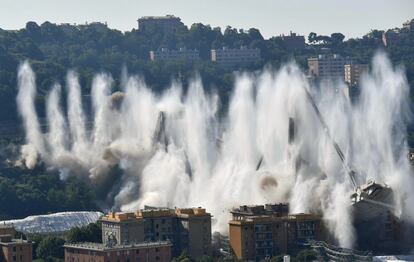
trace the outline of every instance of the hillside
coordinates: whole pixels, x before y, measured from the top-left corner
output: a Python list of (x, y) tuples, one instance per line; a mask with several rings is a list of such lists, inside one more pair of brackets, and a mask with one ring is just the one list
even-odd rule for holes
[[(111, 74), (115, 81), (115, 90), (119, 89), (123, 67), (127, 69), (129, 73), (144, 76), (147, 83), (157, 92), (169, 86), (172, 79), (178, 79), (185, 85), (190, 78), (199, 72), (207, 89), (217, 89), (225, 105), (232, 85), (234, 68), (223, 69), (209, 61), (210, 49), (225, 47), (236, 47), (244, 46), (260, 49), (262, 60), (247, 69), (259, 69), (266, 65), (278, 67), (285, 62), (294, 60), (306, 69), (306, 59), (329, 49), (332, 52), (347, 56), (359, 62), (368, 63), (376, 50), (385, 49), (394, 63), (404, 65), (407, 71), (407, 76), (411, 86), (414, 86), (414, 36), (412, 32), (396, 44), (384, 48), (381, 38), (383, 31), (373, 30), (361, 38), (343, 41), (345, 36), (340, 33), (334, 33), (330, 36), (321, 36), (311, 32), (308, 37), (310, 45), (303, 49), (293, 49), (288, 46), (278, 37), (264, 39), (258, 29), (252, 28), (248, 30), (236, 29), (229, 26), (223, 30), (199, 23), (170, 34), (165, 34), (156, 31), (144, 32), (135, 29), (125, 33), (109, 28), (105, 24), (96, 23), (78, 26), (65, 24), (59, 25), (48, 22), (39, 25), (29, 21), (24, 29), (13, 31), (0, 30), (0, 101), (3, 107), (0, 113), (0, 121), (16, 121), (16, 108), (15, 104), (17, 68), (20, 62), (29, 59), (36, 73), (39, 92), (38, 109), (41, 115), (43, 114), (43, 96), (55, 81), (63, 84), (67, 70), (74, 69), (79, 73), (84, 94), (88, 94), (93, 75), (98, 72), (103, 71)], [(149, 62), (149, 51), (164, 47), (177, 49), (181, 47), (199, 50), (201, 60), (193, 64), (184, 61), (170, 62)]]

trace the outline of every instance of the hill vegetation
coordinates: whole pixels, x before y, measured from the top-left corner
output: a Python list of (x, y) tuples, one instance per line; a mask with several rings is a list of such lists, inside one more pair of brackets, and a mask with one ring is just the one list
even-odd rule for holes
[[(259, 30), (254, 28), (247, 30), (238, 29), (228, 26), (224, 30), (199, 23), (194, 24), (189, 28), (185, 27), (175, 33), (165, 34), (155, 31), (143, 32), (134, 29), (124, 33), (99, 23), (78, 26), (65, 24), (59, 25), (48, 22), (39, 25), (34, 22), (28, 22), (25, 28), (13, 31), (0, 30), (0, 102), (2, 106), (0, 121), (16, 119), (16, 107), (15, 102), (17, 66), (24, 60), (29, 59), (36, 73), (39, 93), (38, 102), (39, 113), (43, 114), (43, 98), (54, 82), (64, 82), (67, 69), (75, 69), (79, 74), (84, 94), (89, 94), (93, 74), (103, 71), (109, 73), (115, 78), (115, 90), (120, 89), (121, 73), (124, 67), (131, 73), (143, 76), (150, 87), (156, 91), (161, 91), (169, 85), (174, 78), (185, 84), (198, 73), (202, 78), (205, 88), (209, 90), (214, 89), (220, 94), (223, 104), (226, 104), (233, 82), (233, 69), (224, 69), (209, 61), (211, 49), (223, 47), (236, 47), (244, 46), (261, 49), (262, 61), (245, 68), (237, 68), (241, 70), (247, 69), (255, 70), (267, 65), (277, 68), (283, 63), (294, 60), (303, 68), (307, 67), (306, 59), (327, 50), (352, 58), (356, 61), (368, 63), (376, 50), (384, 48), (381, 40), (382, 31), (374, 30), (360, 38), (344, 41), (345, 36), (339, 32), (326, 36), (310, 33), (308, 37), (309, 44), (306, 49), (297, 50), (289, 48), (280, 37), (264, 39)], [(406, 66), (408, 79), (413, 87), (414, 83), (414, 34), (411, 33), (396, 45), (385, 48), (394, 63)], [(150, 62), (149, 51), (164, 47), (177, 49), (181, 47), (199, 50), (201, 60), (193, 64), (185, 61), (165, 62)]]

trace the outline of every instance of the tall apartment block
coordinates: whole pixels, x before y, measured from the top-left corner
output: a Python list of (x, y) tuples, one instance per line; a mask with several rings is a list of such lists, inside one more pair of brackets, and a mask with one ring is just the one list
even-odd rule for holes
[(276, 205), (254, 206), (241, 206), (231, 212), (233, 217), (229, 224), (229, 233), (231, 249), (237, 259), (242, 260), (261, 261), (276, 255), (290, 253), (295, 253), (306, 245), (308, 240), (319, 239), (321, 236), (321, 217), (310, 214), (288, 214), (288, 204), (278, 204)]
[(145, 16), (138, 19), (138, 27), (139, 31), (146, 32), (161, 32), (165, 34), (177, 32), (175, 31), (185, 28), (185, 25), (182, 23), (180, 18), (172, 15), (167, 15), (165, 16)]
[(348, 60), (337, 54), (327, 55), (329, 54), (324, 54), (317, 57), (308, 58), (309, 75), (314, 78), (319, 79), (339, 79), (344, 80), (344, 65), (348, 63)]
[(102, 218), (102, 235), (104, 244), (119, 243), (139, 243), (143, 241), (170, 241), (172, 244), (172, 253), (174, 257), (180, 255), (185, 249), (192, 258), (199, 258), (205, 255), (211, 255), (212, 250), (211, 243), (211, 215), (202, 208), (183, 208), (171, 209), (146, 207), (145, 209), (139, 210), (134, 213), (110, 213)]
[(241, 65), (246, 65), (254, 63), (260, 61), (261, 57), (260, 54), (260, 50), (257, 48), (253, 49), (242, 47), (239, 49), (231, 49), (223, 47), (224, 48), (211, 50), (211, 61), (216, 63), (224, 67), (231, 67)]
[(367, 64), (362, 64), (351, 63), (344, 65), (344, 80), (350, 87), (354, 87), (358, 85), (361, 79), (361, 76), (365, 73), (367, 73), (369, 69), (369, 65)]

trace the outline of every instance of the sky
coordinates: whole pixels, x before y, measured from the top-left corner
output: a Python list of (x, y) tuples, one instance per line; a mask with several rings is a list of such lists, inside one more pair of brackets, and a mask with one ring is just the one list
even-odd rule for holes
[(86, 0), (0, 0), (0, 29), (19, 29), (24, 27), (27, 21), (34, 21), (40, 24), (46, 21), (57, 23), (64, 23), (107, 22), (108, 26), (123, 31), (129, 31), (133, 28), (138, 28), (137, 19), (142, 16), (171, 14), (180, 17), (187, 26), (199, 22), (224, 29), (228, 25), (237, 28), (249, 29), (253, 27), (259, 29), (265, 38), (282, 34), (287, 34), (291, 31), (307, 36), (310, 32), (325, 35), (335, 32), (342, 32), (347, 38), (361, 37), (372, 29), (387, 29), (397, 27), (401, 27), (403, 22), (414, 18), (414, 0), (207, 0)]

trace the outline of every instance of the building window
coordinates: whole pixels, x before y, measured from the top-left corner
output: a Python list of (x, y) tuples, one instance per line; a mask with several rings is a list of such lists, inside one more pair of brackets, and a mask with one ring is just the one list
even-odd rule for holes
[(161, 259), (160, 258), (159, 256), (156, 256), (156, 259), (157, 261)]
[(16, 252), (16, 247), (13, 247), (13, 252)]
[(13, 261), (16, 261), (16, 256), (13, 256)]
[(155, 251), (158, 252), (159, 252), (159, 248), (155, 248)]

